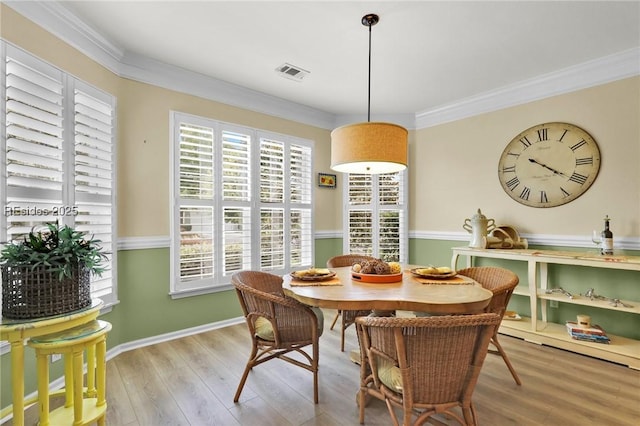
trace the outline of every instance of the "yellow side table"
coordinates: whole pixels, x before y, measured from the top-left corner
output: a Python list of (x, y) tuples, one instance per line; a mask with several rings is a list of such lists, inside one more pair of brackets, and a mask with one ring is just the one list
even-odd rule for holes
[(60, 315), (29, 320), (17, 320), (0, 317), (0, 340), (7, 341), (11, 344), (11, 355), (12, 405), (7, 407), (0, 411), (0, 417), (4, 417), (9, 412), (13, 411), (13, 424), (17, 426), (24, 426), (24, 409), (25, 405), (24, 386), (24, 340), (33, 337), (61, 331), (95, 320), (99, 314), (103, 303), (101, 299), (94, 299), (90, 307), (80, 310)]
[[(40, 419), (40, 426), (59, 425), (71, 425), (76, 426), (87, 425), (97, 421), (99, 425), (105, 425), (106, 411), (107, 407), (106, 398), (106, 335), (112, 328), (110, 323), (102, 320), (93, 321), (61, 332), (31, 338), (27, 344), (36, 351), (38, 383), (38, 396)], [(65, 372), (65, 404), (49, 413), (49, 356), (53, 354), (64, 354)], [(87, 350), (87, 382), (86, 393), (83, 381), (83, 356)]]

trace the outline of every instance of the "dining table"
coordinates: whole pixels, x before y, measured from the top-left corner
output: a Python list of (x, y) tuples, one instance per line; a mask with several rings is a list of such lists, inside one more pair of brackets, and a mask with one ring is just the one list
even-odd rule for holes
[(481, 313), (491, 301), (492, 293), (470, 278), (459, 275), (442, 278), (425, 278), (413, 272), (417, 269), (408, 264), (393, 282), (365, 282), (361, 274), (354, 273), (350, 267), (330, 268), (331, 277), (315, 280), (301, 280), (290, 274), (283, 276), (283, 290), (286, 295), (308, 306), (345, 310), (376, 310), (385, 311), (400, 310), (420, 312), (436, 315)]

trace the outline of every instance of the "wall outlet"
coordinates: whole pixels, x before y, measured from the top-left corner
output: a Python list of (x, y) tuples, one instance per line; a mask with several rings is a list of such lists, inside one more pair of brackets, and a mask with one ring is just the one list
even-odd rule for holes
[(62, 357), (62, 355), (60, 354), (51, 354), (51, 363), (53, 363), (60, 360)]
[(558, 308), (558, 301), (556, 300), (551, 300), (548, 302), (550, 302), (549, 304), (551, 308)]

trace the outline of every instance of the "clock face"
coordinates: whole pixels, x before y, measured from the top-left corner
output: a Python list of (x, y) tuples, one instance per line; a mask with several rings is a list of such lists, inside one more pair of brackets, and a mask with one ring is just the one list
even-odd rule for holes
[(596, 141), (583, 129), (567, 123), (554, 122), (534, 126), (517, 135), (505, 148), (499, 160), (498, 176), (503, 189), (512, 199), (527, 206), (544, 208), (562, 205), (574, 200), (587, 191), (595, 180), (600, 167), (600, 152)]

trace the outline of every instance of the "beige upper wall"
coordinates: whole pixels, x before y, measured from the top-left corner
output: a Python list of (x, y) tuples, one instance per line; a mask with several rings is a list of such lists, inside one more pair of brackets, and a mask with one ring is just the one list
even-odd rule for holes
[[(410, 198), (411, 202), (410, 229), (416, 231), (462, 231), (462, 223), (480, 208), (487, 217), (495, 219), (498, 224), (513, 225), (524, 233), (556, 235), (589, 235), (593, 229), (601, 229), (605, 213), (612, 218), (611, 225), (615, 236), (636, 237), (640, 235), (640, 77), (635, 77), (599, 86), (417, 131), (416, 144), (412, 147)], [(553, 121), (568, 122), (583, 128), (594, 137), (601, 151), (601, 167), (597, 179), (589, 190), (573, 202), (557, 207), (545, 209), (527, 207), (514, 201), (505, 194), (498, 180), (498, 160), (507, 143), (522, 131), (534, 125)]]
[[(169, 235), (169, 214), (170, 180), (169, 169), (170, 147), (170, 130), (169, 115), (172, 110), (241, 125), (304, 138), (313, 141), (316, 156), (314, 172), (327, 171), (329, 159), (329, 131), (237, 108), (196, 97), (129, 80), (123, 80), (122, 89), (118, 97), (119, 113), (118, 178), (118, 207), (119, 235), (127, 237)], [(336, 199), (335, 191), (320, 190), (316, 186), (316, 229), (333, 229), (336, 214), (331, 207)]]

